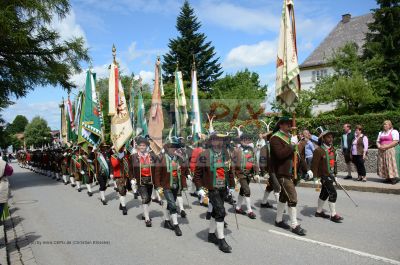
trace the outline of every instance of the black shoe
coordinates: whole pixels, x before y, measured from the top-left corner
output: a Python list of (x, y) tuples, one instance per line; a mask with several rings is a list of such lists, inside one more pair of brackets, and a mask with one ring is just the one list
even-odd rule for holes
[(393, 185), (397, 184), (398, 181), (397, 178), (392, 178), (391, 181), (392, 186)]
[(78, 192), (81, 192), (82, 190), (82, 188), (78, 188)]
[(343, 178), (347, 180), (348, 179), (352, 179), (352, 176), (350, 175), (347, 176)]
[(218, 239), (215, 234), (216, 233), (208, 233), (208, 241), (209, 243), (213, 243), (217, 245), (218, 245)]
[(273, 206), (268, 202), (264, 204), (262, 203), (260, 204), (260, 208), (273, 208)]
[(191, 193), (189, 194), (193, 197), (197, 197), (196, 198), (199, 196), (195, 193)]
[(76, 184), (71, 184), (71, 187), (76, 187)]
[(56, 179), (56, 177), (52, 177), (52, 179)]
[(186, 214), (187, 215), (185, 211), (183, 209), (180, 213), (181, 218), (186, 218)]
[(100, 184), (96, 181), (95, 184), (96, 185)]
[(323, 212), (318, 213), (320, 212), (316, 212), (315, 215), (315, 217), (320, 217), (325, 219), (329, 219), (330, 217), (330, 215), (329, 215), (322, 211)]
[(295, 226), (297, 227), (291, 229), (291, 232), (300, 236), (305, 236), (306, 234), (306, 230), (303, 229), (303, 227), (302, 229), (300, 225)]
[(228, 227), (228, 223), (224, 222), (224, 228), (227, 228)]
[(103, 205), (107, 205), (107, 201), (101, 199), (101, 201)]
[(124, 207), (122, 207), (122, 213), (123, 215), (127, 215), (127, 210), (126, 206)]
[(138, 193), (136, 193), (138, 192), (134, 193), (134, 199), (138, 199)]
[[(145, 217), (142, 215), (141, 219), (144, 221), (145, 221)], [(153, 219), (149, 218), (150, 221)]]
[(207, 212), (206, 215), (206, 220), (210, 220), (211, 218), (211, 212)]
[(68, 182), (64, 182), (64, 185), (68, 185), (70, 183)]
[(119, 205), (119, 210), (122, 210), (123, 208), (121, 202)]
[(146, 222), (145, 220), (146, 227), (152, 227), (152, 223), (151, 220), (147, 220)]
[(180, 225), (174, 225), (174, 229), (176, 237), (177, 236), (182, 236), (182, 232), (179, 226)]
[(290, 229), (290, 226), (283, 221), (279, 222), (276, 222), (275, 220), (275, 226), (282, 228), (287, 230)]
[(88, 191), (87, 193), (90, 198), (93, 194), (93, 193)]
[(114, 191), (118, 192), (118, 188), (116, 187), (114, 187)]
[(342, 223), (343, 218), (337, 214), (335, 216), (331, 216), (330, 219), (332, 222), (338, 223)]
[(164, 228), (172, 230), (174, 230), (174, 228), (170, 221), (169, 220), (165, 220), (164, 223)]
[(221, 239), (218, 239), (218, 242), (219, 248), (222, 252), (227, 253), (231, 253), (232, 249), (227, 243), (225, 240), (225, 238)]

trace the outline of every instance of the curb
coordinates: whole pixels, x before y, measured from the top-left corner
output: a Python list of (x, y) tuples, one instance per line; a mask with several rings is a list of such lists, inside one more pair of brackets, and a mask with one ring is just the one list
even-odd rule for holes
[[(36, 265), (37, 263), (34, 256), (31, 248), (27, 239), (21, 222), (21, 218), (16, 214), (11, 214), (10, 211), (10, 216), (4, 223), (4, 229), (6, 246), (7, 256), (7, 264), (12, 265)], [(12, 200), (10, 197), (9, 205), (12, 205)], [(12, 209), (10, 206), (10, 210)]]
[[(363, 186), (346, 185), (341, 183), (343, 187), (347, 190), (363, 192), (381, 193), (388, 194), (400, 195), (400, 189), (398, 188), (390, 188)], [(295, 187), (312, 188), (316, 188), (314, 184), (314, 183), (301, 182)], [(265, 180), (261, 180), (262, 185), (263, 184), (267, 184)], [(340, 188), (335, 186), (337, 188), (336, 189), (340, 190)]]

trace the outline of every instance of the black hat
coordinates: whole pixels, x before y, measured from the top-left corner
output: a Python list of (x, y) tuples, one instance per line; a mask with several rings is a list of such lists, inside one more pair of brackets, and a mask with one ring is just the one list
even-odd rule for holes
[(242, 133), (240, 137), (241, 142), (242, 141), (247, 140), (252, 140), (252, 136), (248, 133)]
[(334, 135), (334, 132), (327, 130), (323, 129), (321, 126), (319, 127), (315, 130), (318, 130), (316, 131), (320, 133), (319, 138), (320, 139), (321, 139), (326, 136), (329, 135)]
[(279, 118), (274, 128), (273, 133), (277, 132), (278, 130), (279, 132), (279, 128), (280, 124), (285, 123), (292, 122), (292, 118), (291, 118), (287, 116), (283, 116)]
[(140, 136), (136, 138), (135, 141), (137, 145), (141, 145), (139, 144), (143, 143), (148, 146), (150, 145), (149, 137), (148, 136), (144, 137), (142, 136)]

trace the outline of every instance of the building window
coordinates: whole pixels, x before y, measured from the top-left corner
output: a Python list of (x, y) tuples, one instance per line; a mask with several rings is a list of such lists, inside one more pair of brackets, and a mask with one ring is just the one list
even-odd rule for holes
[(327, 69), (320, 69), (322, 70), (318, 70), (312, 71), (312, 80), (313, 82), (317, 82), (328, 75)]

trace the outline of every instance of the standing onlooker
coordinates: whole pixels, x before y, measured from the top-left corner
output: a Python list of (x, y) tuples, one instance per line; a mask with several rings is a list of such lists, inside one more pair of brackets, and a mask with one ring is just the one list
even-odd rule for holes
[(357, 125), (355, 128), (355, 137), (352, 143), (352, 160), (356, 166), (358, 175), (357, 181), (361, 181), (366, 182), (366, 177), (365, 160), (367, 156), (368, 146), (368, 138), (363, 133), (363, 129), (361, 125)]
[(377, 139), (378, 155), (378, 175), (381, 177), (386, 179), (385, 181), (389, 183), (396, 184), (398, 176), (398, 171), (396, 161), (396, 153), (395, 148), (399, 141), (399, 132), (393, 128), (393, 126), (390, 120), (386, 120), (383, 124), (383, 131), (380, 132)]
[(260, 167), (259, 163), (260, 159), (260, 151), (262, 147), (266, 145), (266, 142), (264, 138), (264, 134), (260, 132), (259, 137), (256, 143), (256, 149), (255, 147), (256, 155), (256, 164), (259, 169)]
[(9, 184), (8, 179), (7, 177), (12, 175), (13, 171), (13, 168), (7, 163), (4, 160), (0, 159), (0, 218), (3, 214), (4, 207), (7, 202), (8, 202), (9, 194)]
[[(307, 164), (307, 170), (310, 170), (311, 168), (311, 162), (313, 157), (313, 153), (317, 145), (318, 141), (318, 137), (310, 133), (309, 130), (303, 130), (302, 134), (303, 136), (302, 142), (303, 140), (304, 142), (304, 157)], [(304, 176), (305, 179), (308, 179), (308, 176)], [(300, 142), (299, 145), (300, 147)]]
[(352, 133), (350, 124), (344, 124), (343, 128), (344, 132), (341, 139), (341, 147), (344, 157), (347, 168), (348, 175), (343, 179), (350, 179), (352, 178), (351, 171), (352, 173), (351, 162), (351, 146), (354, 139), (354, 133)]

